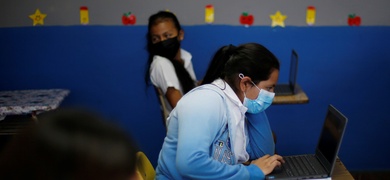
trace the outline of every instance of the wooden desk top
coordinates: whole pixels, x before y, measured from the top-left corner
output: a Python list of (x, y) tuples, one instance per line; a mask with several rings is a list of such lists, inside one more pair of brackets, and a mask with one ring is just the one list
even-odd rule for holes
[(303, 91), (299, 85), (297, 85), (297, 93), (293, 95), (281, 96), (275, 96), (273, 103), (274, 104), (299, 104), (308, 103), (309, 101), (309, 99), (305, 92)]
[(355, 179), (353, 177), (341, 161), (341, 160), (337, 158), (336, 161), (335, 167), (332, 175), (332, 180), (334, 179), (335, 180), (351, 180)]

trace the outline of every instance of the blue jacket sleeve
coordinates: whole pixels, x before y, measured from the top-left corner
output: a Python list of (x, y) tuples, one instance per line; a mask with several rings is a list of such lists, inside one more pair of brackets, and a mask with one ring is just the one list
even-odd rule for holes
[(185, 96), (187, 98), (182, 98), (177, 107), (177, 118), (179, 119), (178, 126), (179, 126), (177, 147), (176, 164), (177, 171), (181, 174), (182, 177), (192, 179), (246, 179), (264, 177), (264, 175), (260, 169), (255, 165), (245, 166), (241, 164), (233, 165), (228, 165), (215, 160), (210, 156), (213, 142), (219, 132), (226, 123), (226, 109), (222, 97), (216, 92), (208, 90), (199, 90)]
[(267, 154), (272, 155), (274, 154), (275, 150), (275, 146), (271, 128), (267, 117), (265, 112), (263, 110), (263, 112), (256, 114), (254, 114), (246, 113), (247, 121), (247, 128), (248, 132), (249, 140), (247, 148), (247, 151), (250, 156), (250, 159), (256, 159), (261, 157)]

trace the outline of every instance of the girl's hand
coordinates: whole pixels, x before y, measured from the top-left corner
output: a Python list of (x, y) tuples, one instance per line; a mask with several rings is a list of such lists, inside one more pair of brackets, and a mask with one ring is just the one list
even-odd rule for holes
[(276, 155), (270, 156), (271, 155), (266, 155), (262, 157), (252, 161), (251, 164), (254, 164), (260, 168), (263, 172), (266, 175), (270, 174), (276, 166), (281, 166), (282, 163), (284, 163), (282, 156), (278, 155), (274, 154)]

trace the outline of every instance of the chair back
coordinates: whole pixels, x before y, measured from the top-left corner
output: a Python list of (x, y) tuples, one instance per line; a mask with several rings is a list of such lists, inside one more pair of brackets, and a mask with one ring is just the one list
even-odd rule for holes
[(156, 175), (155, 169), (154, 168), (151, 163), (147, 157), (142, 151), (138, 151), (137, 154), (137, 158), (136, 165), (137, 169), (138, 179), (145, 180), (154, 180)]
[(166, 120), (167, 120), (169, 113), (168, 115), (166, 108), (167, 110), (166, 106), (167, 107), (164, 97), (163, 91), (159, 88), (155, 86), (154, 87), (159, 100), (160, 106), (164, 127), (166, 127)]

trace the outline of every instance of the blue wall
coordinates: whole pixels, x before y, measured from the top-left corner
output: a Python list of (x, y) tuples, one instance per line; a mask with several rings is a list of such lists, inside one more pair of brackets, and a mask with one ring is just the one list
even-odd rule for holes
[[(390, 151), (389, 138), (390, 116), (386, 109), (390, 98), (390, 27), (298, 27), (274, 28), (259, 26), (250, 27), (215, 25), (202, 25), (198, 26), (184, 26), (185, 36), (183, 47), (193, 53), (194, 67), (199, 79), (203, 76), (211, 56), (221, 45), (232, 43), (257, 42), (265, 45), (280, 59), (282, 66), (279, 82), (287, 82), (290, 52), (293, 47), (300, 56), (298, 82), (310, 98), (310, 103), (301, 105), (274, 105), (267, 110), (271, 124), (278, 137), (277, 150), (282, 155), (313, 152), (326, 111), (327, 104), (333, 104), (350, 119), (339, 156), (349, 170), (377, 170), (390, 169), (389, 155), (384, 155)], [(63, 102), (62, 106), (82, 106), (98, 111), (123, 127), (137, 140), (141, 148), (155, 165), (165, 133), (162, 122), (157, 99), (152, 88), (146, 88), (143, 82), (144, 68), (147, 57), (145, 40), (146, 26), (54, 26), (42, 27), (0, 28), (0, 90), (59, 88), (71, 89), (71, 93)]]

